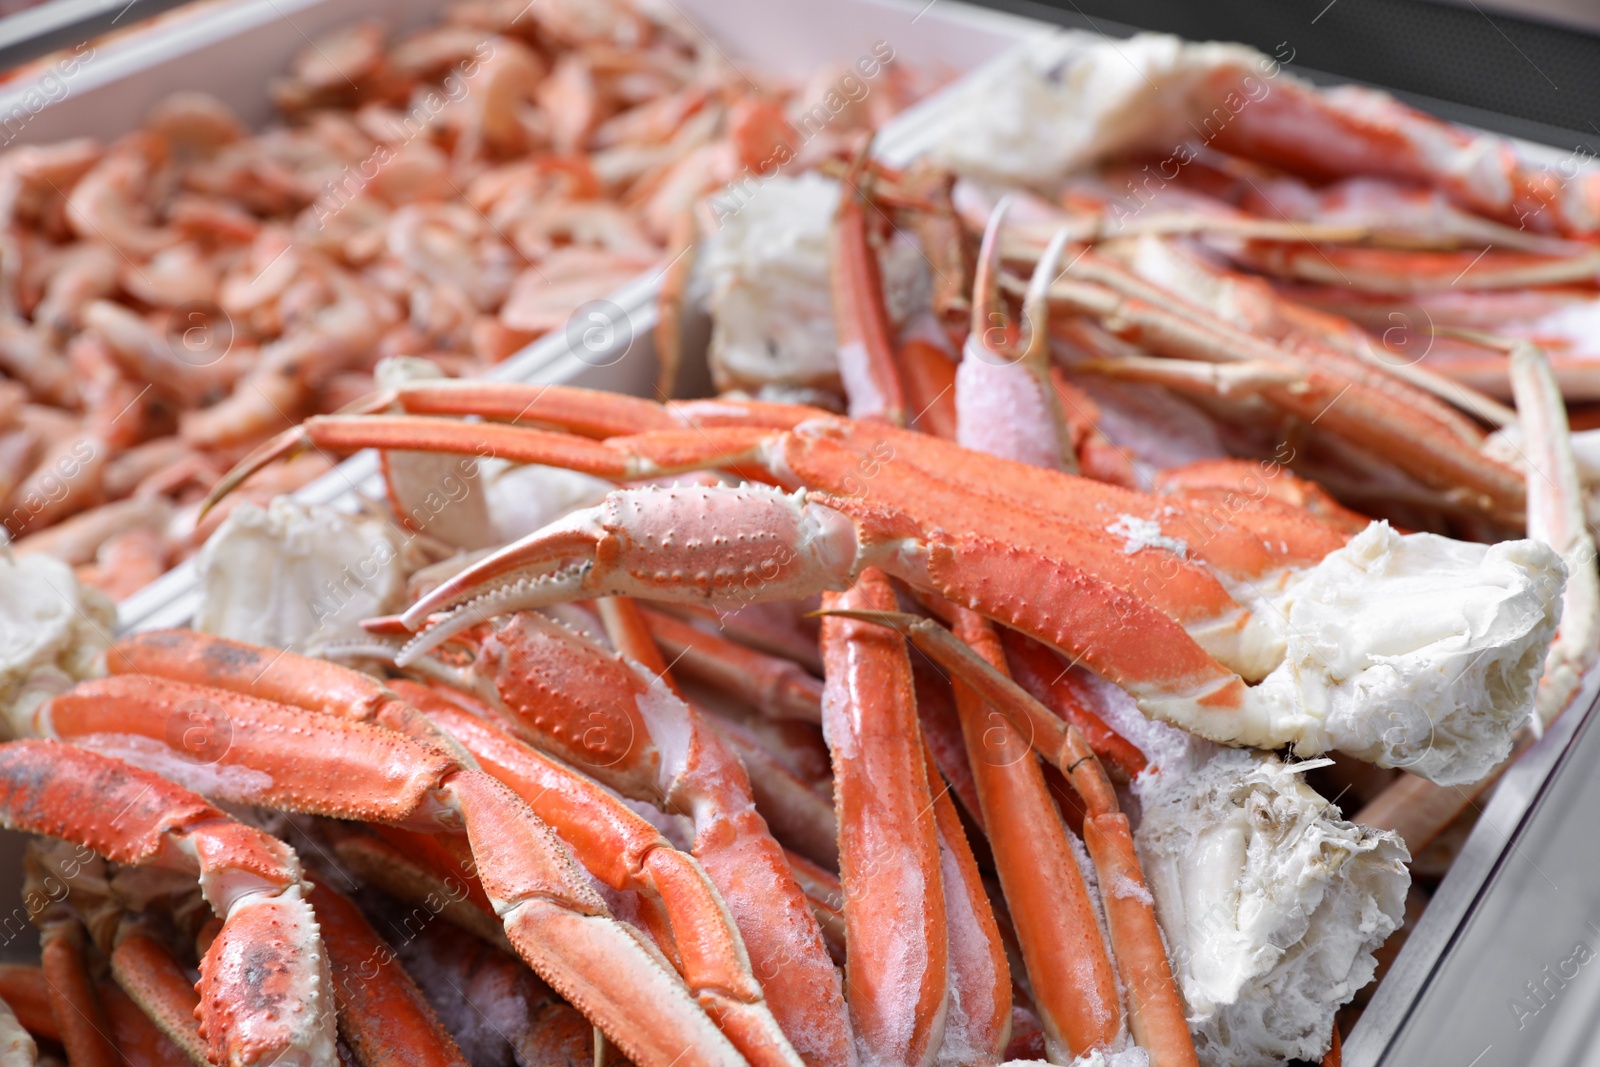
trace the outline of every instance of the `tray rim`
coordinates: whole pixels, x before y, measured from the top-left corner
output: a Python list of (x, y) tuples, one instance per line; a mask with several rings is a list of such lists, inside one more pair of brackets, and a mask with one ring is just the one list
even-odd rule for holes
[[(1422, 995), (1448, 964), (1450, 955), (1477, 906), (1493, 890), (1497, 873), (1540, 808), (1540, 802), (1570, 760), (1600, 698), (1600, 672), (1591, 673), (1570, 709), (1501, 777), (1477, 825), (1345, 1044), (1346, 1062), (1356, 1067), (1380, 1062), (1405, 1026)], [(244, 34), (262, 19), (321, 5), (325, 0), (202, 0), (169, 15), (121, 32), (104, 44), (110, 59), (96, 66), (85, 87), (109, 85), (222, 38)], [(1032, 34), (1074, 32), (1059, 23), (1024, 14), (946, 0), (938, 13), (974, 20), (1015, 39), (1000, 55), (963, 73), (951, 86), (901, 114), (879, 139), (878, 153), (893, 162), (909, 159), (937, 126), (945, 96), (987, 65), (1008, 62), (1019, 42)], [(181, 564), (118, 604), (118, 632), (180, 623), (192, 614), (198, 593), (193, 560)], [(479, 377), (500, 381), (566, 381), (581, 374), (589, 364), (575, 356), (563, 335), (543, 337)], [(371, 452), (356, 455), (291, 496), (302, 502), (355, 504), (355, 493), (376, 484), (376, 458)], [(626, 313), (635, 338), (653, 327), (660, 270), (649, 270), (607, 297)], [(85, 11), (118, 6), (101, 0), (55, 0), (34, 10), (44, 22), (70, 8)], [(1558, 148), (1519, 138), (1509, 138), (1532, 159), (1553, 160), (1563, 155)], [(23, 78), (0, 88), (0, 110), (22, 98), (38, 80)], [(919, 5), (897, 0), (856, 0), (909, 11)], [(1513, 824), (1517, 830), (1508, 836), (1494, 828)], [(1320, 80), (1316, 71), (1299, 72)]]

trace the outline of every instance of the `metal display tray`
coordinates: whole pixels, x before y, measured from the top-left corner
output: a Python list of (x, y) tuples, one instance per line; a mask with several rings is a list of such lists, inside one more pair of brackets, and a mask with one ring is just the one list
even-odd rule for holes
[[(1574, 962), (1580, 942), (1600, 961), (1600, 848), (1583, 838), (1585, 820), (1600, 817), (1600, 782), (1586, 773), (1600, 752), (1600, 733), (1590, 715), (1600, 683), (1593, 678), (1568, 713), (1503, 777), (1456, 862), (1345, 1046), (1345, 1063), (1352, 1066), (1434, 1064), (1469, 1066), (1600, 1063), (1600, 1053), (1588, 1054), (1600, 1016), (1600, 963)], [(19, 140), (39, 143), (84, 134), (109, 138), (133, 127), (155, 102), (177, 89), (204, 88), (225, 100), (245, 121), (260, 125), (272, 117), (265, 85), (310, 38), (356, 18), (382, 17), (397, 28), (424, 23), (438, 7), (433, 0), (204, 0), (95, 45), (95, 60), (79, 68), (65, 95), (34, 115)], [(1004, 63), (1017, 41), (1058, 28), (1047, 22), (975, 8), (954, 1), (818, 0), (803, 6), (718, 0), (666, 0), (738, 64), (797, 76), (828, 60), (848, 62), (882, 39), (905, 61), (970, 71), (987, 62)], [(578, 384), (648, 396), (656, 375), (652, 337), (658, 276), (642, 276), (609, 297), (624, 315), (615, 349), (575, 354), (559, 334), (537, 342), (488, 373), (495, 380)], [(193, 568), (185, 563), (120, 604), (120, 630), (184, 624), (193, 614), (197, 596)], [(938, 127), (942, 98), (938, 94), (896, 119), (879, 137), (876, 150), (892, 163), (907, 161), (929, 144)], [(378, 493), (375, 458), (363, 453), (300, 491), (298, 498), (354, 508), (360, 493)], [(0, 894), (16, 894), (21, 837), (0, 834)], [(20, 82), (0, 88), (0, 116), (31, 88)], [(1557, 164), (1569, 155), (1547, 147), (1522, 143), (1527, 155)], [(0, 941), (0, 956), (26, 955), (25, 936)], [(1519, 1013), (1506, 1003), (1520, 996), (1527, 1009)], [(1528, 983), (1550, 990), (1534, 1001)]]

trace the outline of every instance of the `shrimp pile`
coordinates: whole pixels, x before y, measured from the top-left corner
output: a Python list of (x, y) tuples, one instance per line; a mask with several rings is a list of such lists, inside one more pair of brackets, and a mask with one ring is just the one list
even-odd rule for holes
[[(667, 260), (679, 219), (702, 194), (760, 168), (804, 168), (838, 153), (851, 135), (878, 123), (926, 88), (888, 53), (864, 82), (851, 66), (822, 69), (805, 85), (753, 79), (670, 8), (651, 13), (623, 2), (527, 4), (473, 0), (445, 8), (442, 24), (396, 36), (374, 21), (347, 26), (307, 45), (270, 89), (282, 119), (257, 134), (207, 94), (180, 92), (154, 107), (142, 127), (106, 145), (84, 138), (0, 154), (0, 519), (18, 551), (54, 554), (113, 597), (126, 596), (196, 549), (224, 515), (200, 523), (195, 505), (222, 473), (255, 444), (306, 416), (335, 410), (371, 391), (373, 366), (387, 356), (427, 356), (453, 375), (473, 375), (566, 323), (576, 308)], [(247, 488), (258, 504), (331, 469), (326, 457), (311, 455)]]

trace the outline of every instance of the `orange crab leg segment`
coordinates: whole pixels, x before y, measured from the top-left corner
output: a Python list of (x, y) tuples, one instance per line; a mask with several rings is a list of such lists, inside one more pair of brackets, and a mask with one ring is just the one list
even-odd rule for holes
[[(1198, 1062), (1154, 912), (1154, 900), (1144, 882), (1126, 816), (1117, 810), (1116, 796), (1105, 771), (1076, 727), (1057, 719), (1006, 675), (1004, 653), (991, 628), (967, 612), (957, 616), (955, 634), (928, 620), (892, 612), (856, 613), (854, 617), (875, 620), (905, 633), (916, 646), (957, 677), (958, 702), (963, 690), (978, 697), (1005, 717), (1006, 723), (1067, 777), (1085, 804), (1084, 839), (1097, 870), (1112, 944), (1128, 996), (1130, 1025), (1139, 1046), (1149, 1052), (1156, 1067), (1192, 1067)], [(1020, 926), (1023, 918), (1012, 911)]]
[[(948, 932), (939, 843), (916, 712), (911, 668), (903, 640), (890, 631), (835, 616), (822, 623), (822, 643), (826, 673), (822, 724), (833, 758), (834, 784), (849, 951), (846, 963), (846, 991), (861, 1048), (874, 1063), (921, 1065), (942, 1043), (947, 1006)], [(824, 604), (889, 610), (896, 603), (893, 590), (883, 573), (867, 569), (849, 592), (825, 596)]]
[(715, 686), (742, 699), (767, 715), (821, 724), (822, 683), (791, 660), (753, 649), (663, 612), (640, 607), (651, 634), (678, 671)]
[(861, 184), (870, 180), (858, 165), (866, 159), (864, 150), (841, 184), (830, 262), (830, 287), (838, 340), (838, 369), (846, 387), (851, 417), (878, 419), (901, 426), (907, 417), (906, 400), (896, 364), (893, 331), (882, 299), (883, 283), (867, 217), (868, 194)]
[(403, 683), (404, 691), (430, 718), (465, 746), (483, 769), (516, 792), (567, 841), (586, 868), (612, 888), (638, 890), (658, 898), (665, 907), (684, 978), (700, 1004), (752, 1064), (797, 1065), (800, 1061), (764, 1003), (738, 931), (701, 867), (693, 858), (676, 850), (651, 825), (589, 779), (544, 756), (492, 722), (463, 711), (460, 706), (415, 683)]
[[(59, 1042), (61, 1034), (49, 1003), (49, 989), (40, 967), (15, 964), (0, 964), (0, 996), (26, 1030), (35, 1036)], [(184, 981), (190, 996), (194, 996), (192, 984)], [(201, 1045), (200, 1056), (205, 1056)]]
[(226, 776), (216, 791), (236, 801), (350, 819), (381, 822), (452, 836), (464, 829), (482, 886), (519, 954), (556, 989), (600, 1026), (635, 1062), (663, 1067), (670, 1063), (734, 1064), (742, 1059), (689, 996), (679, 980), (612, 919), (563, 846), (521, 801), (484, 773), (466, 767), (437, 745), (415, 741), (391, 730), (229, 692), (157, 678), (119, 675), (84, 683), (50, 701), (47, 721), (58, 735), (85, 738), (115, 748), (131, 737), (168, 743), (168, 724), (197, 705), (211, 709), (227, 725), (228, 743), (206, 753), (214, 764), (254, 772)]
[[(1121, 1013), (1112, 966), (1101, 938), (1095, 913), (1061, 818), (1026, 739), (1002, 717), (992, 714), (979, 694), (956, 681), (956, 703), (997, 870), (1047, 1039), (1069, 1057), (1112, 1046), (1121, 1028)], [(968, 619), (984, 628), (980, 619), (966, 614)]]
[(123, 1059), (113, 1042), (111, 1024), (87, 969), (84, 957), (85, 938), (82, 926), (76, 919), (67, 918), (48, 923), (41, 932), (41, 963), (52, 1012), (58, 1020), (67, 1020), (61, 1028), (61, 1038), (70, 1062), (76, 1067), (117, 1067)]
[(181, 1067), (193, 1061), (188, 1054), (159, 1029), (132, 999), (112, 981), (102, 980), (97, 985), (98, 996), (109, 1020), (119, 1055), (116, 1062), (134, 1067)]
[(320, 881), (309, 893), (331, 962), (342, 1036), (365, 1067), (466, 1067), (466, 1060), (393, 953), (352, 902)]
[(9, 828), (76, 841), (118, 863), (157, 866), (197, 875), (208, 900), (224, 921), (200, 963), (200, 1027), (213, 1063), (242, 1067), (304, 1057), (311, 1062), (329, 1062), (335, 1057), (331, 994), (315, 921), (305, 896), (298, 863), (288, 847), (257, 830), (237, 823), (196, 795), (156, 775), (102, 755), (50, 741), (19, 741), (0, 746), (0, 822)]
[(200, 1035), (196, 1018), (199, 997), (177, 960), (153, 935), (133, 924), (119, 934), (110, 956), (112, 973), (118, 985), (168, 1038), (193, 1060), (205, 1062), (205, 1044)]
[(122, 638), (106, 654), (106, 668), (111, 675), (132, 674), (170, 679), (225, 690), (357, 721), (373, 723), (422, 740), (439, 740), (438, 731), (392, 691), (372, 676), (328, 661), (187, 630), (145, 630)]

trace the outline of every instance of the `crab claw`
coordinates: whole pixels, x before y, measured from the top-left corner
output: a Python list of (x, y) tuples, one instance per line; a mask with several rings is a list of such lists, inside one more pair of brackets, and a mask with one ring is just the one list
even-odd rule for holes
[(255, 473), (280, 460), (288, 458), (307, 448), (316, 447), (302, 426), (294, 426), (282, 432), (258, 446), (242, 459), (215, 484), (202, 502), (199, 517), (203, 519), (207, 513)]
[(410, 630), (420, 630), (433, 614), (455, 608), (402, 650), (398, 663), (407, 664), (456, 634), (497, 615), (589, 597), (613, 595), (682, 599), (685, 593), (732, 606), (763, 600), (804, 598), (822, 589), (846, 589), (863, 564), (856, 527), (848, 517), (802, 490), (790, 495), (764, 488), (689, 487), (618, 490), (596, 507), (577, 511), (467, 568), (418, 601), (400, 618)]

